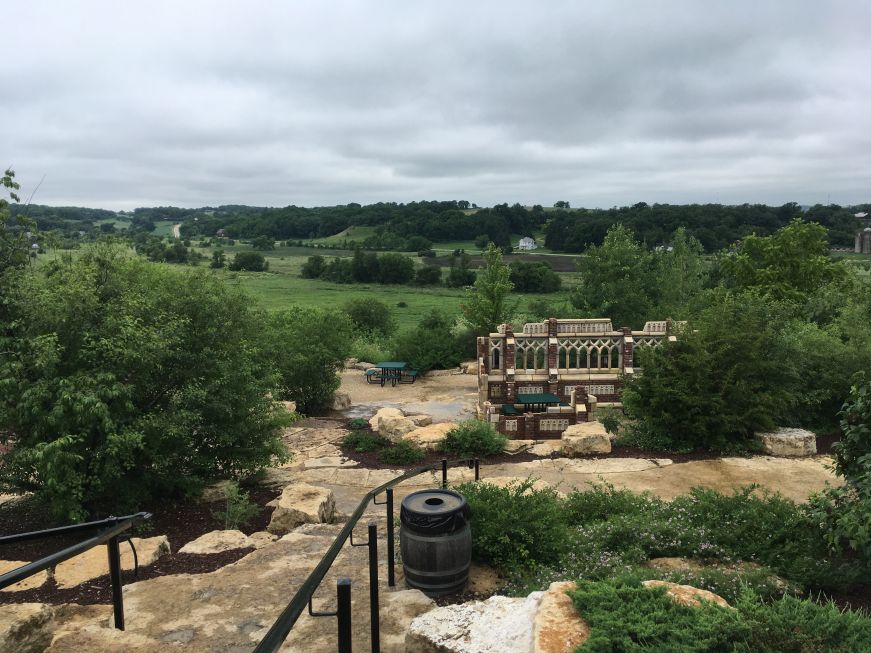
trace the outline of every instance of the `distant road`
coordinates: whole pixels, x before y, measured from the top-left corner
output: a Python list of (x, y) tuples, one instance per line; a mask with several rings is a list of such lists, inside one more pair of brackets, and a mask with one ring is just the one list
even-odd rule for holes
[(175, 239), (181, 239), (180, 230), (180, 228), (181, 224), (179, 223), (172, 226), (172, 233)]

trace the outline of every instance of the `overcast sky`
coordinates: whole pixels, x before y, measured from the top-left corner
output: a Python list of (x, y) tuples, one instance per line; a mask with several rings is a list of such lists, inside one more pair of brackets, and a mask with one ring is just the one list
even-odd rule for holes
[(608, 206), (647, 202), (857, 203), (871, 201), (871, 3), (810, 0), (683, 2), (548, 1), (332, 2), (323, 1), (227, 2), (77, 2), (33, 0), (6, 9), (0, 47), (0, 165), (13, 165), (25, 199), (44, 176), (33, 202), (123, 209), (157, 205), (198, 206), (237, 203), (272, 206), (462, 198), (479, 204), (571, 202), (572, 206)]

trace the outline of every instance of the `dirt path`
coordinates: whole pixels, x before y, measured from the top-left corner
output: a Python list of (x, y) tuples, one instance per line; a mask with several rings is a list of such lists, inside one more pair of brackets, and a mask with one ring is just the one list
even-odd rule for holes
[(181, 224), (179, 223), (174, 225), (173, 224), (172, 231), (173, 237), (176, 239), (181, 239), (180, 228)]

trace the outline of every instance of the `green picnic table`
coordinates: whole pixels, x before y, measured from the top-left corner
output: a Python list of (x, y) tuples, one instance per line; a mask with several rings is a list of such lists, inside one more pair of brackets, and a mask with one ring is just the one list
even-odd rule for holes
[(381, 370), (380, 379), (380, 385), (383, 387), (388, 380), (394, 388), (401, 378), (402, 371), (406, 369), (408, 363), (400, 361), (388, 361), (376, 363), (375, 366)]

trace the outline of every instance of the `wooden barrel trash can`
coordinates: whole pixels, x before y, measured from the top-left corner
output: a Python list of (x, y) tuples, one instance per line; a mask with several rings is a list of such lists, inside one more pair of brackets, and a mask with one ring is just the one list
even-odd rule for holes
[(400, 514), (400, 546), (405, 578), (408, 586), (422, 591), (431, 598), (455, 593), (463, 589), (467, 583), (471, 561), (472, 540), (470, 522), (471, 512), (465, 498), (461, 494), (449, 490), (436, 489), (412, 492), (402, 500)]

